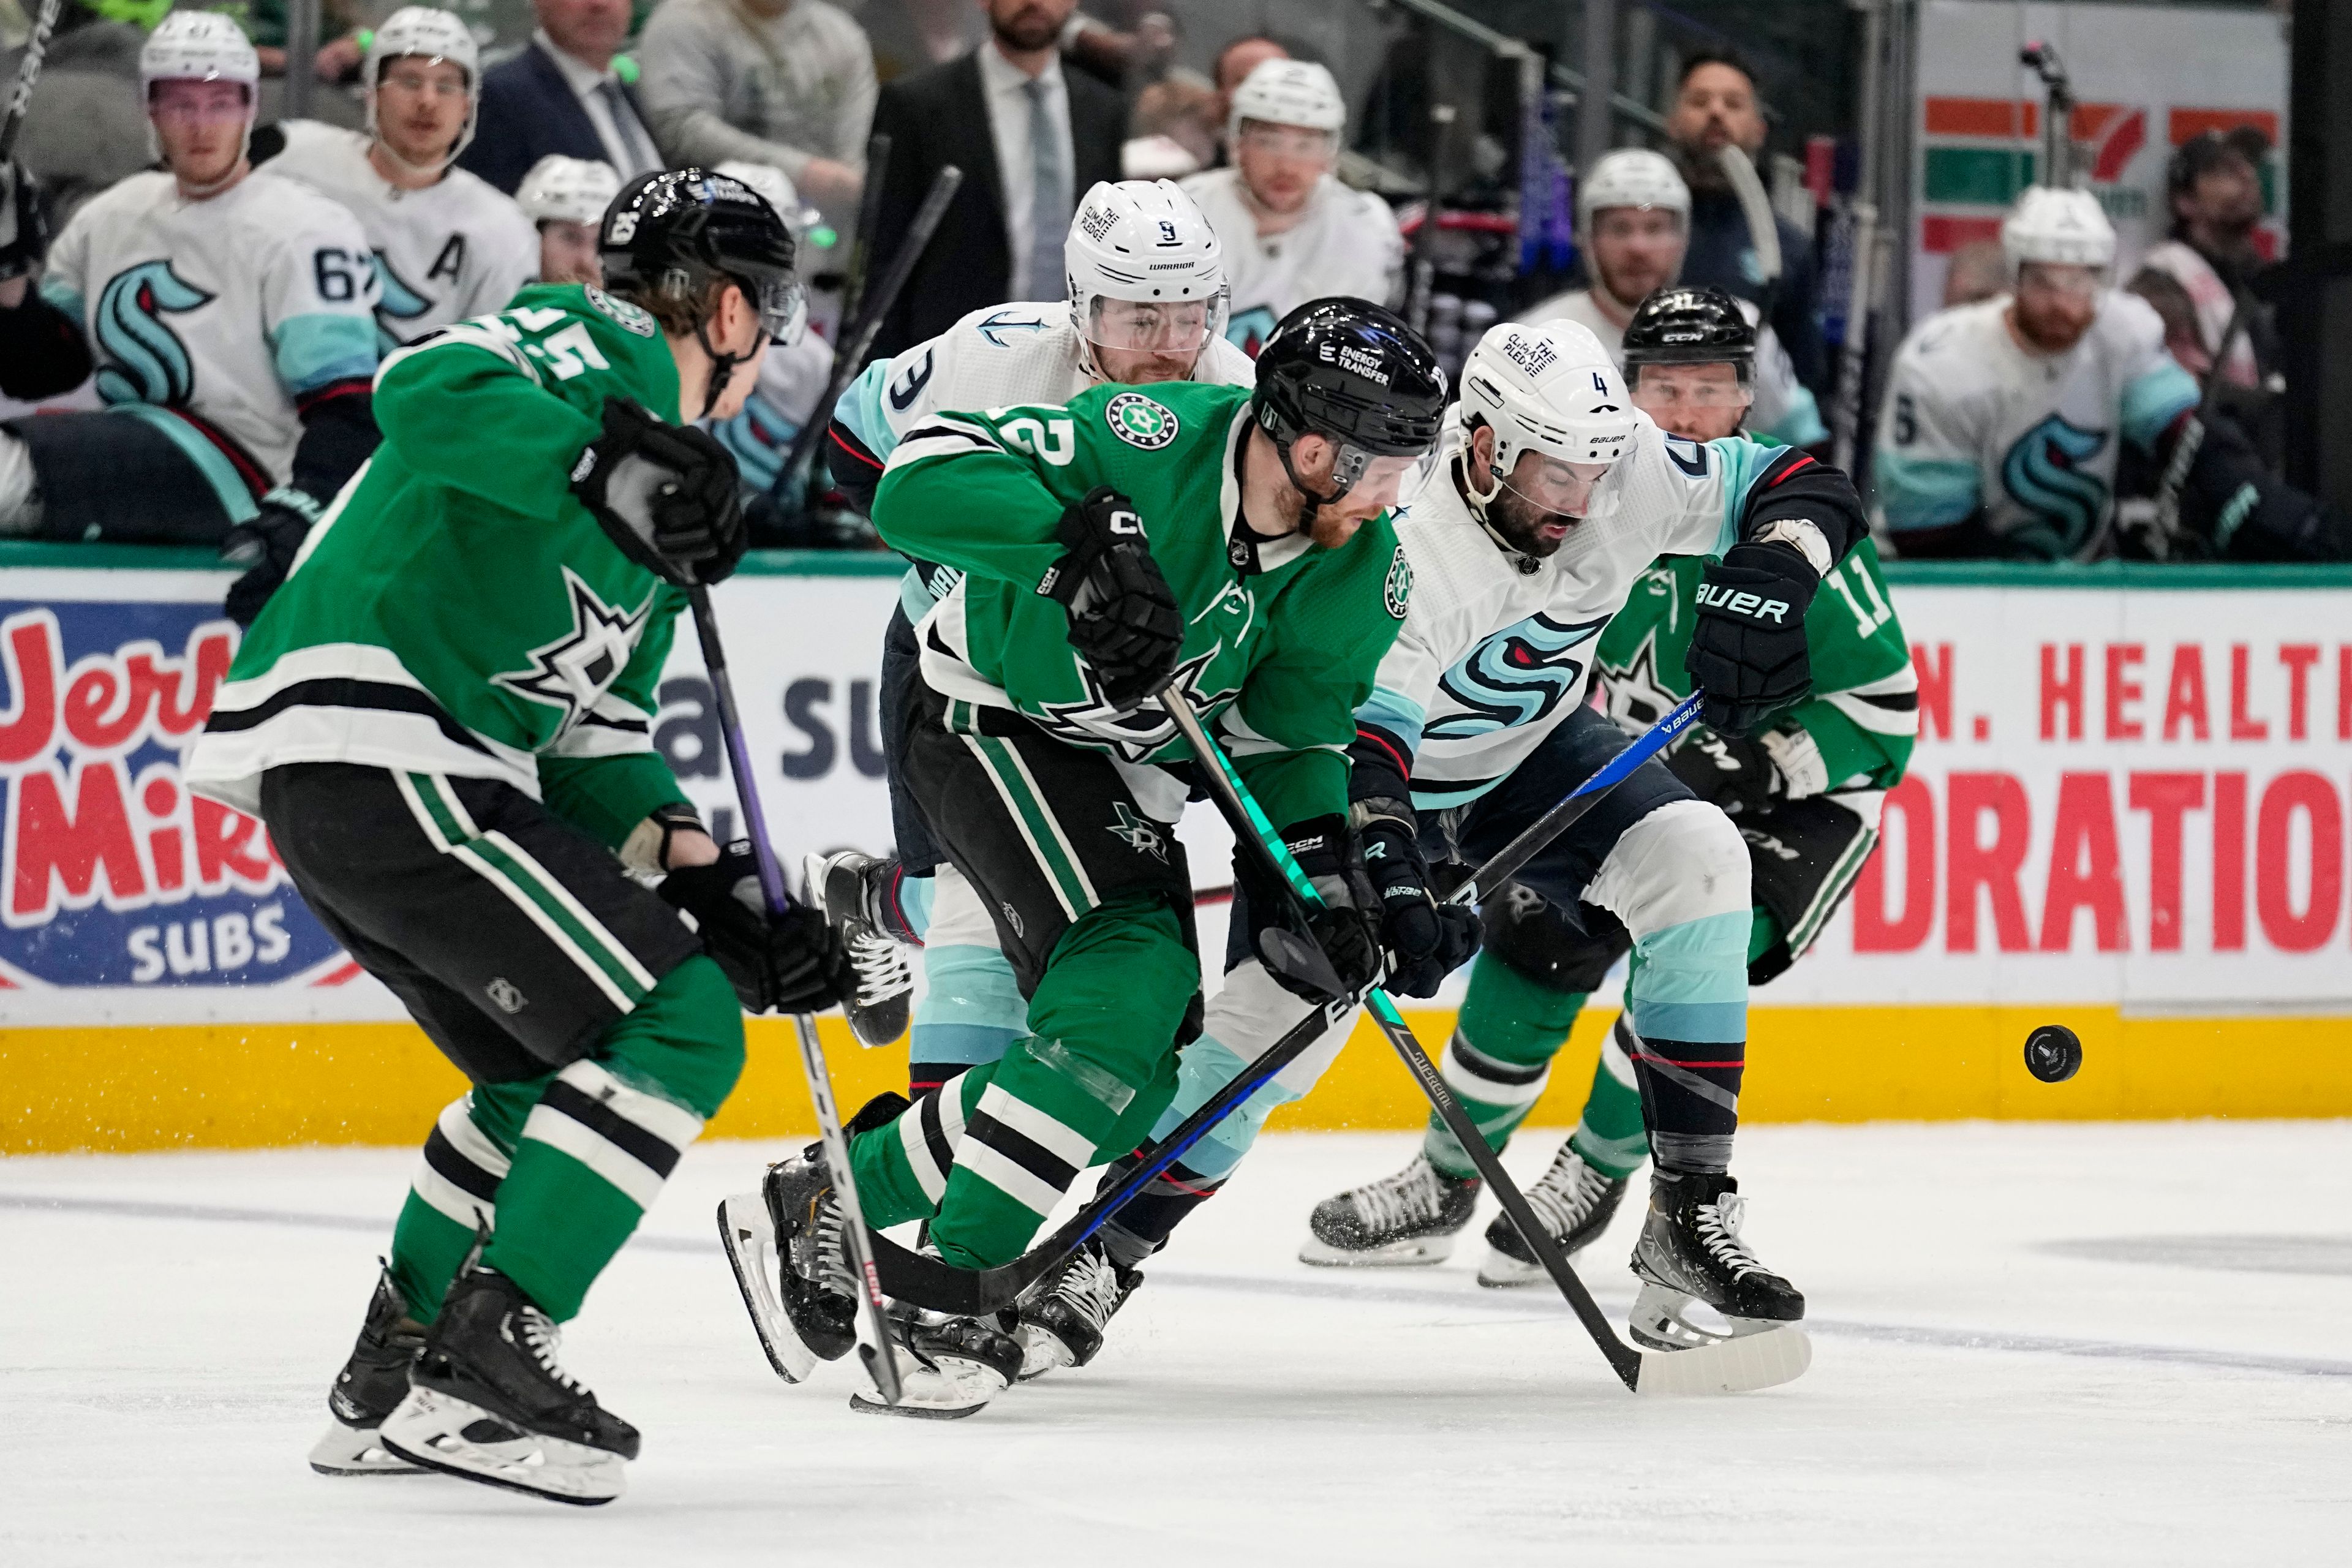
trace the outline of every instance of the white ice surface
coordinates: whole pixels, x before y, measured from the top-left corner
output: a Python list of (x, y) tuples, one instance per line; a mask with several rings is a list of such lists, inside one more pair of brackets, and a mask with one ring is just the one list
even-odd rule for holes
[[(1394, 1169), (1412, 1144), (1403, 1135), (1276, 1136), (1154, 1265), (1095, 1367), (1015, 1390), (971, 1421), (931, 1424), (852, 1414), (845, 1364), (793, 1389), (765, 1369), (716, 1247), (709, 1215), (776, 1145), (698, 1147), (568, 1335), (567, 1362), (646, 1436), (627, 1498), (604, 1510), (571, 1510), (435, 1477), (326, 1480), (303, 1465), (324, 1420), (324, 1384), (347, 1350), (413, 1156), (389, 1150), (0, 1160), (0, 1563), (484, 1565), (852, 1564), (1412, 1563), (2295, 1563), (2352, 1560), (2352, 1124), (2308, 1122), (1749, 1129), (1740, 1142), (1752, 1244), (1809, 1294), (1815, 1365), (1793, 1386), (1738, 1399), (1635, 1399), (1614, 1382), (1555, 1298), (1475, 1288), (1475, 1235), (1443, 1270), (1334, 1274), (1292, 1261), (1307, 1206), (1328, 1191)], [(1612, 1313), (1627, 1305), (1631, 1204), (1586, 1270)], [(1528, 1135), (1511, 1158), (1532, 1174), (1558, 1134)]]

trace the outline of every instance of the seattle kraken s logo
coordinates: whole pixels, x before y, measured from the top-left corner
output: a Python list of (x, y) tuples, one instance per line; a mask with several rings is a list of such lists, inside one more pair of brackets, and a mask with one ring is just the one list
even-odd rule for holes
[(388, 354), (406, 342), (408, 337), (397, 329), (397, 324), (422, 317), (431, 309), (435, 301), (406, 283), (397, 273), (381, 249), (373, 253), (373, 263), (380, 291), (375, 311), (379, 329), (379, 353)]
[(105, 361), (96, 374), (96, 390), (108, 404), (142, 403), (166, 406), (185, 405), (192, 395), (194, 372), (188, 353), (163, 318), (165, 313), (193, 311), (215, 297), (176, 276), (167, 259), (142, 263), (117, 275), (103, 289), (96, 313), (96, 332)]
[(1426, 725), (1424, 740), (1459, 740), (1538, 721), (1550, 715), (1578, 687), (1585, 666), (1566, 655), (1607, 625), (1608, 616), (1570, 626), (1539, 614), (1490, 636), (1444, 674), (1439, 689), (1463, 710)]
[(2083, 468), (2106, 445), (2107, 432), (2080, 428), (2054, 412), (2019, 438), (2002, 460), (2002, 481), (2007, 491), (2021, 506), (2050, 521), (2060, 531), (2070, 552), (2084, 544), (2106, 514), (2108, 496), (2107, 483)]

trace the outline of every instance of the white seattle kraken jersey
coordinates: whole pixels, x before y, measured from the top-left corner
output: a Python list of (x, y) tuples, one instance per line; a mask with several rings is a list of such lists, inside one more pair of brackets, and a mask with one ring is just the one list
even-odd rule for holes
[(1450, 413), (1429, 478), (1394, 521), (1414, 576), (1404, 626), (1379, 668), (1375, 692), (1359, 714), (1413, 747), (1412, 804), (1425, 809), (1464, 805), (1485, 793), (1528, 758), (1548, 733), (1586, 700), (1598, 637), (1660, 554), (1718, 555), (1734, 542), (1754, 479), (1781, 451), (1738, 436), (1703, 444), (1667, 436), (1641, 416), (1633, 446), (1596, 487), (1588, 512), (1551, 557), (1540, 561), (1507, 552), (1473, 518), (1453, 476), (1463, 444), (1458, 406)]
[[(1758, 329), (1753, 401), (1746, 426), (1751, 432), (1785, 445), (1811, 447), (1830, 438), (1813, 394), (1798, 381), (1790, 360), (1770, 326), (1760, 324), (1760, 310), (1755, 303), (1742, 299), (1737, 301), (1750, 325)], [(1624, 372), (1623, 330), (1603, 312), (1588, 288), (1555, 296), (1518, 314), (1514, 321), (1532, 325), (1559, 319), (1570, 320), (1592, 331), (1621, 371)]]
[(311, 185), (352, 211), (367, 235), (381, 283), (376, 312), (385, 353), (456, 321), (501, 311), (521, 286), (535, 279), (541, 258), (536, 228), (513, 200), (467, 170), (451, 167), (435, 185), (405, 191), (385, 180), (368, 162), (368, 134), (311, 121), (285, 121), (286, 148), (267, 168)]
[[(40, 286), (44, 299), (82, 323), (96, 363), (96, 390), (108, 404), (133, 409), (173, 408), (202, 423), (234, 446), (234, 454), (179, 418), (153, 416), (228, 500), (241, 489), (254, 494), (286, 482), (301, 430), (296, 400), (341, 381), (372, 381), (379, 359), (372, 311), (376, 289), (365, 237), (352, 214), (310, 187), (263, 169), (215, 197), (190, 202), (165, 171), (130, 175), (79, 208), (53, 246)], [(230, 506), (231, 515), (243, 515), (250, 502)]]
[(1241, 188), (1239, 170), (1229, 168), (1205, 172), (1181, 182), (1181, 189), (1198, 205), (1221, 240), (1232, 298), (1226, 335), (1253, 357), (1281, 319), (1304, 302), (1328, 296), (1348, 296), (1388, 306), (1401, 299), (1404, 249), (1394, 215), (1381, 197), (1347, 187), (1327, 174), (1308, 199), (1309, 210), (1298, 224), (1285, 232), (1262, 237)]
[(2009, 295), (1943, 310), (1916, 327), (1898, 350), (1878, 422), (1874, 469), (1884, 521), (1899, 550), (1905, 531), (1959, 523), (1980, 507), (1997, 535), (2039, 521), (2053, 530), (2068, 553), (2084, 559), (2101, 553), (2112, 511), (2118, 445), (2126, 440), (2148, 451), (2162, 430), (2200, 395), (2193, 379), (2164, 351), (2162, 324), (2153, 308), (2134, 294), (2104, 290), (2093, 324), (2073, 349), (2057, 355), (2029, 353), (2004, 321)]
[[(869, 364), (841, 395), (834, 414), (885, 465), (903, 436), (919, 421), (940, 411), (978, 411), (1020, 405), (1065, 403), (1095, 384), (1081, 364), (1080, 342), (1066, 301), (1013, 303), (975, 310), (933, 339), (911, 346), (891, 360)], [(1227, 341), (1211, 342), (1196, 366), (1195, 379), (1223, 384), (1255, 385), (1255, 362)], [(927, 578), (920, 568), (908, 574), (901, 596), (910, 620), (918, 620), (953, 586), (955, 574), (940, 567)]]

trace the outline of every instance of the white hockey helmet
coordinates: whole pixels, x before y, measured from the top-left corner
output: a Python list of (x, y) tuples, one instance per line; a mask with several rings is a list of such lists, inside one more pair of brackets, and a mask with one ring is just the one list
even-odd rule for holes
[[(1083, 367), (1094, 377), (1103, 375), (1095, 359), (1096, 349), (1200, 353), (1224, 331), (1228, 293), (1222, 246), (1216, 232), (1192, 199), (1171, 180), (1097, 182), (1078, 205), (1066, 240), (1065, 257), (1071, 319), (1080, 340)], [(1173, 309), (1103, 310), (1106, 300)]]
[(1459, 405), (1465, 427), (1475, 416), (1495, 430), (1494, 468), (1497, 485), (1516, 468), (1521, 452), (1531, 449), (1561, 463), (1597, 465), (1612, 463), (1631, 452), (1639, 417), (1620, 374), (1599, 339), (1582, 324), (1563, 319), (1532, 326), (1505, 321), (1489, 330), (1474, 347), (1462, 370)]
[(1328, 132), (1335, 142), (1347, 120), (1346, 104), (1332, 72), (1320, 64), (1295, 59), (1280, 58), (1262, 61), (1233, 92), (1227, 130), (1229, 141), (1237, 140), (1243, 121), (1249, 121)]
[[(415, 57), (450, 61), (462, 68), (467, 81), (467, 111), (464, 125), (439, 167), (453, 163), (476, 134), (480, 94), (479, 46), (467, 26), (451, 12), (421, 5), (408, 5), (394, 12), (373, 31), (362, 73), (366, 130), (381, 142), (376, 122), (376, 89), (385, 67), (394, 59)], [(405, 163), (386, 146), (386, 154)]]
[(176, 11), (167, 16), (143, 43), (139, 59), (142, 103), (156, 82), (168, 80), (233, 81), (246, 86), (250, 106), (260, 72), (257, 52), (242, 30), (226, 15), (202, 11)]
[(734, 178), (749, 187), (772, 206), (798, 239), (820, 220), (821, 215), (803, 202), (792, 179), (777, 165), (743, 160), (730, 160), (712, 166), (711, 173)]
[(1590, 247), (1591, 218), (1597, 211), (1623, 207), (1652, 208), (1673, 212), (1686, 229), (1692, 203), (1688, 187), (1672, 161), (1664, 154), (1647, 149), (1633, 148), (1615, 150), (1602, 156), (1579, 183), (1575, 193), (1577, 234), (1580, 243)]
[(549, 154), (531, 166), (516, 192), (515, 200), (532, 222), (559, 221), (597, 226), (621, 187), (618, 174), (606, 162)]
[(2117, 240), (2113, 226), (2095, 196), (2084, 190), (2031, 186), (2024, 191), (2000, 227), (2003, 253), (2012, 277), (2023, 263), (2037, 262), (2084, 267), (2104, 271), (2114, 263)]

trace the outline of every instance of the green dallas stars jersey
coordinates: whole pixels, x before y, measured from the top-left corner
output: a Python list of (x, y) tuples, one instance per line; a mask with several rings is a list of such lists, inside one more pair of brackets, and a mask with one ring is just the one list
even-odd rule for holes
[[(1885, 587), (1874, 544), (1865, 538), (1826, 576), (1805, 617), (1815, 695), (1775, 716), (1773, 729), (1802, 728), (1818, 749), (1829, 789), (1886, 789), (1901, 780), (1917, 732), (1916, 682), (1904, 635)], [(1696, 557), (1661, 557), (1646, 571), (1601, 636), (1595, 668), (1611, 717), (1633, 733), (1641, 731), (1690, 693), (1684, 661), (1692, 633), (1696, 594), (1706, 560)]]
[(1325, 551), (1297, 534), (1268, 540), (1243, 524), (1238, 459), (1251, 425), (1249, 388), (1180, 382), (1149, 387), (1097, 386), (1062, 405), (935, 415), (904, 436), (883, 477), (873, 510), (876, 526), (893, 548), (964, 574), (918, 627), (924, 680), (951, 701), (1014, 709), (1059, 739), (1134, 763), (1190, 760), (1168, 714), (1154, 701), (1121, 715), (1103, 700), (1097, 678), (1068, 647), (1066, 613), (1037, 585), (1066, 552), (1055, 536), (1064, 511), (1096, 486), (1108, 484), (1130, 499), (1189, 626), (1177, 680), (1279, 826), (1346, 808), (1347, 748), (1355, 735), (1354, 715), (1403, 618), (1412, 576), (1386, 514), (1361, 526), (1345, 546)]
[(310, 533), (291, 574), (247, 635), (187, 769), (190, 786), (236, 809), (256, 811), (261, 773), (279, 763), (332, 761), (507, 781), (615, 848), (655, 805), (685, 797), (650, 744), (655, 688), (684, 595), (623, 555), (568, 487), (572, 466), (599, 433), (606, 396), (627, 396), (675, 422), (680, 395), (676, 366), (653, 319), (635, 306), (573, 285), (525, 289), (505, 312), (459, 323), (388, 358), (376, 379), (373, 406), (383, 441)]

